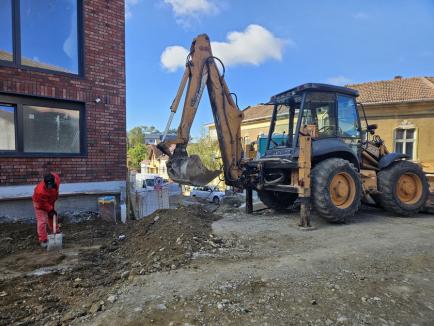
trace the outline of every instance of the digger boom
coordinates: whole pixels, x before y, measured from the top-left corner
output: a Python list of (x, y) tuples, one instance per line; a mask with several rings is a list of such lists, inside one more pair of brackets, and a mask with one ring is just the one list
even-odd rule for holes
[[(206, 34), (201, 34), (193, 40), (183, 76), (175, 98), (171, 106), (171, 114), (163, 136), (163, 142), (158, 144), (158, 148), (171, 158), (167, 163), (168, 173), (171, 179), (182, 184), (199, 185), (205, 185), (220, 174), (220, 171), (209, 171), (202, 163), (199, 157), (195, 156), (189, 157), (186, 148), (190, 138), (190, 130), (205, 87), (207, 87), (217, 133), (218, 140), (223, 163), (223, 170), (226, 183), (230, 185), (237, 185), (242, 172), (239, 163), (241, 159), (242, 150), (240, 126), (244, 115), (238, 108), (232, 97), (227, 85), (217, 66), (216, 61), (221, 61), (213, 56), (209, 39)], [(175, 140), (166, 141), (165, 138), (173, 117), (177, 110), (185, 88), (187, 88), (182, 113), (181, 121), (177, 131), (177, 136)], [(172, 143), (176, 145), (173, 153), (168, 149)]]

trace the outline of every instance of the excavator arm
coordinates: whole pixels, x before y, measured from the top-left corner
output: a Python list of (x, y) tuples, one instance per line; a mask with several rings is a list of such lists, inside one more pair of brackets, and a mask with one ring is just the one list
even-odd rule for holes
[[(205, 185), (219, 175), (222, 171), (210, 171), (203, 164), (198, 156), (193, 155), (189, 157), (186, 148), (190, 138), (190, 130), (205, 87), (207, 87), (215, 124), (221, 154), (223, 162), (223, 171), (227, 185), (238, 185), (242, 172), (240, 165), (242, 150), (240, 126), (244, 115), (238, 108), (231, 95), (223, 76), (218, 69), (216, 63), (219, 59), (213, 56), (209, 38), (205, 33), (198, 36), (193, 40), (183, 76), (175, 98), (171, 106), (171, 113), (161, 143), (156, 146), (170, 158), (167, 164), (167, 170), (171, 179), (182, 184), (197, 185)], [(181, 120), (175, 140), (165, 141), (166, 136), (173, 118), (186, 87), (187, 87)], [(173, 144), (177, 145), (172, 153), (169, 147)]]

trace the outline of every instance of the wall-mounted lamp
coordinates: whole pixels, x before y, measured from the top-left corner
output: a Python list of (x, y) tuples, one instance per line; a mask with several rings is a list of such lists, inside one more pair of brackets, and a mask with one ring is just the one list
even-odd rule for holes
[(101, 98), (99, 97), (98, 96), (95, 100), (95, 104), (96, 102), (97, 104), (101, 102)]

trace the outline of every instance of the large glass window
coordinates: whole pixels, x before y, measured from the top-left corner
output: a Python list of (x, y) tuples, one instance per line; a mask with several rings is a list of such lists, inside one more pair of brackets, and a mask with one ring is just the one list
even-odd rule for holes
[(14, 65), (77, 74), (81, 73), (81, 60), (80, 56), (81, 50), (81, 30), (80, 15), (82, 0), (0, 0), (0, 61), (12, 61)]
[(302, 121), (302, 127), (305, 126), (312, 130), (315, 137), (329, 137), (337, 135), (336, 134), (335, 99), (335, 95), (331, 93), (312, 92), (307, 94), (304, 107)]
[(21, 61), (23, 65), (74, 73), (78, 73), (77, 5), (77, 0), (20, 0), (20, 6), (21, 48)]
[(0, 151), (11, 151), (15, 150), (16, 146), (15, 139), (15, 107), (8, 105), (0, 104)]
[(12, 0), (0, 0), (0, 60), (9, 61), (13, 61), (13, 49), (12, 18)]
[(345, 137), (356, 138), (360, 137), (360, 132), (358, 124), (358, 116), (356, 110), (356, 106), (353, 98), (348, 96), (344, 96), (338, 95), (338, 114), (339, 134), (341, 137)]
[(0, 95), (0, 155), (14, 156), (41, 155), (55, 156), (70, 155), (81, 155), (86, 153), (85, 147), (84, 108), (81, 103), (15, 96)]
[(36, 106), (31, 106), (23, 105), (23, 138), (24, 152), (53, 153), (80, 153), (80, 133), (79, 118), (80, 112), (77, 110), (70, 110), (55, 108), (51, 108)]

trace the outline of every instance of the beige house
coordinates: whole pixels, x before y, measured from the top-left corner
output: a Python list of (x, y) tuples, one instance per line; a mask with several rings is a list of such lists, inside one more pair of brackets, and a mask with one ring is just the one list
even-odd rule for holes
[(392, 80), (346, 85), (349, 87), (358, 90), (360, 94), (358, 101), (363, 104), (370, 123), (378, 124), (377, 134), (381, 136), (390, 150), (407, 154), (413, 160), (421, 163), (425, 171), (434, 173), (434, 77), (425, 77), (403, 78), (398, 76)]
[[(378, 125), (377, 134), (381, 136), (390, 150), (408, 154), (415, 162), (420, 162), (426, 172), (434, 172), (434, 77), (423, 77), (403, 78), (398, 76), (391, 80), (369, 82), (365, 83), (346, 85), (348, 87), (358, 90), (360, 94), (357, 100), (364, 106), (369, 123)], [(262, 134), (267, 135), (272, 111), (272, 106), (259, 105), (250, 106), (243, 110), (244, 118), (241, 128), (241, 134), (247, 144), (255, 140)], [(216, 138), (215, 124), (207, 124), (210, 136)], [(284, 126), (279, 126), (279, 119), (276, 126), (276, 133), (280, 133), (279, 129), (283, 130)], [(280, 123), (286, 123), (283, 119)]]
[(156, 145), (148, 145), (149, 154), (148, 155), (148, 159), (141, 162), (141, 174), (156, 174), (160, 176), (164, 179), (169, 179), (167, 172), (166, 163), (169, 157), (159, 150)]

